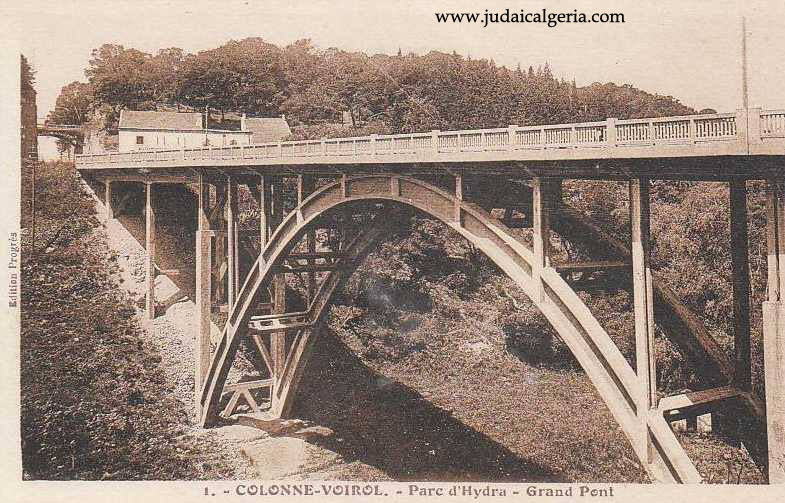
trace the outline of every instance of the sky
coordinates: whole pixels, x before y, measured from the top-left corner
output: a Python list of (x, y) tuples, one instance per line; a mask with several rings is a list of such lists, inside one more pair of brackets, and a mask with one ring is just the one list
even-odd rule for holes
[[(229, 40), (257, 36), (281, 46), (308, 37), (319, 48), (336, 47), (347, 50), (374, 53), (453, 51), (476, 58), (493, 58), (497, 65), (535, 67), (547, 60), (556, 76), (575, 80), (579, 86), (599, 82), (628, 83), (650, 92), (674, 96), (688, 106), (728, 111), (741, 107), (741, 17), (746, 15), (750, 107), (785, 108), (782, 78), (785, 74), (785, 2), (761, 0), (733, 1), (726, 0), (590, 1), (586, 0), (426, 1), (360, 1), (156, 0), (62, 0), (49, 2), (30, 0), (0, 7), (0, 12), (17, 32), (21, 47), (36, 71), (39, 117), (50, 111), (62, 85), (82, 79), (92, 50), (104, 43), (115, 43), (152, 53), (162, 48), (179, 47), (190, 53), (216, 47)], [(435, 12), (537, 12), (545, 8), (549, 12), (623, 12), (624, 24), (561, 24), (555, 27), (532, 23), (482, 24), (437, 23)]]

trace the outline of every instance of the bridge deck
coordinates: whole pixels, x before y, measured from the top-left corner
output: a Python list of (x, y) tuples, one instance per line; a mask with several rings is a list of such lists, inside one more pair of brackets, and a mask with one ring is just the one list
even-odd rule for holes
[[(618, 161), (670, 160), (671, 166), (690, 165), (692, 175), (765, 177), (782, 175), (785, 155), (785, 110), (752, 110), (733, 113), (625, 120), (609, 119), (599, 122), (453, 131), (435, 131), (420, 133), (281, 142), (258, 144), (77, 155), (77, 168), (82, 171), (169, 168), (179, 172), (186, 168), (285, 167), (300, 170), (314, 170), (326, 166), (351, 168), (363, 165), (444, 165), (505, 164), (520, 167), (523, 162), (532, 167), (557, 165), (577, 170), (575, 176), (586, 176), (585, 170), (602, 166), (621, 176), (635, 163), (625, 166)], [(670, 168), (677, 174), (681, 168), (655, 167), (649, 168), (667, 175)], [(756, 167), (748, 161), (756, 158)]]

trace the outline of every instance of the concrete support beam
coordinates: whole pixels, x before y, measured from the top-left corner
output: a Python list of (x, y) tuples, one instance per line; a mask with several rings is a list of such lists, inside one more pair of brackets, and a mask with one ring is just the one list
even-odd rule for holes
[(238, 244), (238, 230), (236, 221), (238, 213), (238, 187), (237, 180), (230, 175), (227, 175), (227, 199), (226, 210), (227, 232), (227, 299), (230, 309), (234, 305), (239, 289), (239, 267)]
[(259, 201), (260, 221), (260, 250), (264, 250), (271, 234), (271, 185), (269, 176), (261, 175), (259, 183), (259, 191), (260, 197)]
[(736, 387), (746, 391), (751, 391), (750, 320), (750, 278), (748, 248), (748, 225), (746, 183), (744, 180), (732, 180), (730, 184), (730, 216), (731, 242), (730, 246), (733, 278), (733, 299), (735, 354), (735, 368), (734, 379)]
[(768, 301), (763, 303), (763, 322), (764, 354), (768, 451), (769, 482), (773, 484), (785, 484), (785, 303), (781, 301), (775, 302)]
[(197, 408), (197, 417), (202, 417), (199, 408), (202, 387), (210, 365), (211, 290), (212, 272), (211, 233), (209, 215), (210, 197), (209, 185), (200, 174), (198, 186), (198, 204), (195, 258), (196, 294), (195, 304), (196, 309), (195, 332), (195, 393)]
[(634, 301), (636, 356), (636, 371), (639, 382), (638, 392), (635, 399), (640, 428), (639, 441), (634, 446), (641, 459), (653, 460), (653, 448), (648, 430), (648, 417), (650, 410), (656, 406), (657, 395), (656, 370), (654, 347), (655, 337), (653, 307), (654, 301), (650, 260), (650, 202), (649, 189), (650, 183), (647, 178), (630, 180), (629, 187), (632, 269)]
[[(286, 346), (285, 342), (286, 332), (281, 331), (272, 333), (270, 337), (270, 350), (273, 366), (273, 385), (272, 389), (273, 409), (277, 407), (276, 398), (280, 391), (280, 385), (286, 357)], [(283, 180), (279, 177), (274, 177), (271, 184), (271, 207), (270, 226), (272, 234), (283, 221)], [(273, 314), (282, 314), (286, 312), (286, 285), (285, 274), (279, 273), (274, 276), (272, 283), (272, 292)]]
[(146, 287), (145, 310), (147, 319), (152, 320), (155, 316), (155, 296), (154, 292), (155, 284), (155, 267), (154, 263), (155, 257), (155, 209), (153, 203), (153, 183), (145, 183), (145, 193), (145, 220), (146, 224), (145, 239), (146, 244), (145, 247), (146, 254), (145, 258), (146, 272)]
[(767, 260), (768, 265), (767, 288), (769, 301), (778, 301), (785, 300), (785, 182), (781, 181), (769, 180), (767, 186), (767, 243), (768, 247)]
[[(315, 191), (316, 183), (315, 177), (310, 175), (298, 175), (298, 199), (297, 203), (299, 207), (303, 200)], [(316, 277), (315, 272), (307, 272), (307, 286), (308, 304), (313, 300), (316, 290)], [(312, 254), (316, 253), (316, 235), (315, 230), (311, 229), (306, 234), (306, 241), (307, 253)], [(307, 260), (309, 265), (315, 264), (315, 259), (311, 258)]]
[(782, 182), (769, 181), (767, 188), (768, 293), (768, 300), (763, 303), (763, 326), (768, 450), (769, 482), (773, 484), (785, 484), (785, 188)]
[(219, 179), (214, 181), (214, 185), (216, 192), (216, 205), (211, 209), (209, 218), (213, 225), (225, 233), (215, 237), (213, 262), (217, 269), (215, 275), (213, 284), (212, 301), (213, 305), (223, 305), (227, 297), (226, 284), (228, 275), (227, 260), (226, 220), (227, 190), (228, 186)]
[(109, 179), (104, 180), (105, 196), (105, 211), (106, 219), (107, 223), (114, 218), (114, 212), (112, 202), (112, 183)]
[(550, 256), (551, 214), (553, 210), (552, 191), (554, 181), (543, 177), (536, 177), (532, 180), (533, 192), (533, 246), (535, 263), (532, 268), (532, 275), (538, 290), (536, 294), (539, 300), (543, 300), (545, 296), (541, 278), (541, 271), (545, 268), (550, 266)]
[(463, 200), (464, 187), (463, 186), (464, 182), (462, 174), (458, 173), (455, 176), (455, 188), (456, 202), (454, 212), (454, 219), (455, 223), (461, 226), (463, 222), (462, 221), (462, 216), (461, 203)]

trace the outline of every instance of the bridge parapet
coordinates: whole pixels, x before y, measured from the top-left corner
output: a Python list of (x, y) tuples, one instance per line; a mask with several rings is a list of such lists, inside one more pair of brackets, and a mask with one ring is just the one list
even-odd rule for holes
[(41, 129), (68, 130), (79, 130), (84, 126), (80, 125), (59, 124), (55, 124), (44, 122), (37, 123), (37, 128)]
[[(729, 113), (621, 120), (612, 118), (598, 122), (449, 131), (445, 131), (294, 141), (219, 147), (202, 147), (78, 155), (77, 166), (85, 168), (154, 161), (261, 160), (292, 164), (299, 158), (354, 159), (358, 162), (378, 162), (383, 157), (400, 154), (414, 154), (422, 160), (440, 161), (440, 155), (479, 152), (516, 152), (518, 157), (536, 160), (544, 158), (536, 152), (550, 151), (573, 152), (569, 158), (653, 157), (666, 157), (674, 155), (739, 155), (777, 153), (785, 141), (778, 141), (776, 146), (763, 144), (773, 139), (785, 140), (785, 110), (764, 111), (752, 109)], [(669, 147), (683, 147), (681, 153)], [(449, 160), (462, 160), (452, 155)]]

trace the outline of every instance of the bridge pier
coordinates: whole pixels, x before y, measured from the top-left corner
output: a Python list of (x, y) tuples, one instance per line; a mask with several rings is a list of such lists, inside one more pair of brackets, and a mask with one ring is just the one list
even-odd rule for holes
[(216, 204), (210, 212), (210, 218), (214, 230), (209, 237), (216, 239), (211, 244), (214, 248), (214, 255), (212, 263), (215, 269), (211, 268), (211, 274), (214, 274), (214, 281), (212, 285), (211, 305), (222, 306), (226, 295), (226, 290), (225, 286), (228, 274), (227, 261), (227, 231), (226, 210), (228, 194), (228, 188), (226, 183), (220, 183), (223, 181), (212, 179), (212, 185), (214, 186), (216, 195)]
[(155, 244), (155, 232), (156, 228), (155, 219), (155, 210), (153, 202), (153, 183), (145, 183), (145, 220), (146, 224), (145, 239), (146, 243), (145, 248), (146, 254), (145, 258), (146, 272), (146, 291), (145, 304), (146, 316), (148, 320), (154, 319), (155, 315)]
[(767, 193), (768, 294), (767, 299), (763, 304), (763, 322), (764, 356), (769, 478), (770, 483), (785, 484), (785, 187), (782, 180), (768, 180)]
[(730, 210), (731, 250), (733, 285), (733, 301), (735, 362), (734, 385), (745, 392), (751, 391), (752, 384), (751, 371), (750, 324), (749, 314), (750, 310), (750, 284), (747, 201), (746, 181), (742, 179), (735, 179), (730, 182)]
[(462, 212), (461, 205), (463, 201), (464, 197), (464, 179), (462, 173), (456, 173), (454, 177), (455, 189), (456, 203), (454, 207), (454, 219), (455, 223), (459, 226), (463, 226), (462, 217)]
[(535, 262), (532, 266), (532, 275), (537, 289), (536, 294), (541, 302), (545, 297), (544, 287), (541, 276), (543, 269), (550, 267), (551, 239), (551, 222), (552, 214), (555, 209), (554, 196), (556, 183), (554, 179), (543, 177), (534, 177), (532, 181), (533, 195), (533, 247)]
[[(275, 331), (270, 336), (270, 351), (272, 359), (272, 378), (273, 384), (271, 388), (271, 409), (276, 410), (278, 403), (277, 397), (280, 393), (281, 380), (286, 360), (286, 331)], [(274, 177), (271, 181), (270, 213), (266, 219), (270, 224), (271, 235), (283, 221), (283, 177)], [(276, 273), (273, 278), (271, 295), (272, 299), (272, 314), (286, 314), (286, 278), (285, 273)]]
[[(729, 183), (730, 252), (731, 256), (733, 299), (734, 367), (731, 384), (740, 391), (747, 393), (752, 391), (750, 327), (750, 284), (747, 197), (746, 181), (742, 179), (733, 179)], [(724, 407), (724, 410), (712, 411), (712, 430), (725, 436), (737, 446), (741, 440), (740, 422), (737, 411), (730, 407)]]
[(209, 368), (211, 359), (210, 342), (211, 315), (212, 269), (211, 226), (209, 217), (210, 195), (210, 187), (201, 171), (198, 176), (198, 196), (197, 225), (195, 249), (195, 268), (196, 284), (195, 307), (196, 311), (194, 356), (195, 362), (195, 383), (194, 388), (197, 417), (201, 417), (200, 403), (203, 384)]
[(104, 181), (105, 199), (104, 197), (105, 205), (105, 217), (107, 223), (113, 219), (114, 215), (112, 199), (112, 182), (108, 179)]
[(653, 446), (649, 432), (649, 417), (657, 402), (656, 364), (654, 348), (655, 331), (654, 326), (654, 302), (652, 276), (650, 265), (650, 198), (649, 194), (650, 182), (649, 178), (640, 178), (629, 181), (629, 203), (631, 234), (631, 247), (635, 329), (636, 371), (638, 379), (638, 395), (635, 400), (640, 429), (640, 437), (635, 447), (641, 460), (651, 463), (653, 459)]
[[(298, 175), (297, 196), (297, 202), (298, 208), (302, 204), (303, 200), (315, 190), (315, 177), (311, 175)], [(316, 278), (314, 270), (307, 273), (307, 302), (309, 303), (313, 301), (316, 288)], [(315, 230), (310, 229), (306, 234), (306, 243), (307, 253), (312, 254), (316, 253), (316, 237)], [(315, 264), (315, 258), (308, 258), (307, 262), (310, 267)], [(297, 217), (302, 219), (302, 214)]]
[(260, 221), (260, 251), (264, 249), (269, 239), (271, 233), (270, 230), (271, 201), (270, 184), (270, 176), (260, 175), (259, 180), (259, 197), (258, 201)]
[(227, 194), (226, 211), (227, 233), (227, 300), (230, 311), (234, 305), (239, 288), (239, 268), (238, 245), (238, 230), (236, 221), (238, 212), (238, 186), (237, 179), (227, 174)]

